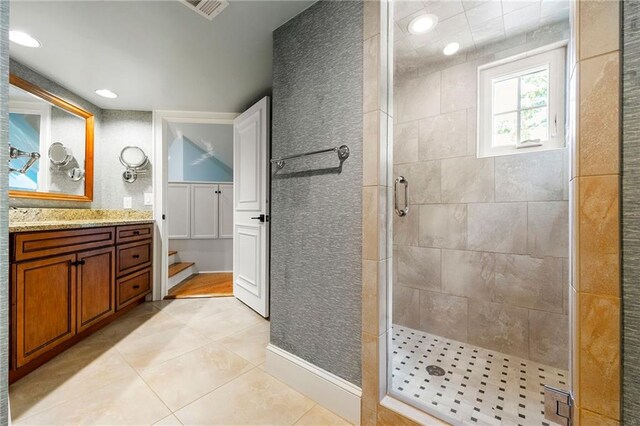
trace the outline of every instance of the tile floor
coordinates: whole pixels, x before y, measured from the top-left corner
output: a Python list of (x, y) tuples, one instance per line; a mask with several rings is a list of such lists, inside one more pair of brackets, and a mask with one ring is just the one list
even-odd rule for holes
[(13, 424), (181, 425), (202, 424), (235, 425), (245, 424), (298, 425), (344, 425), (348, 423), (266, 373), (262, 368), (269, 336), (269, 323), (238, 301), (232, 298), (188, 299), (145, 303), (57, 357), (10, 387), (10, 401)]
[[(394, 325), (393, 330), (392, 388), (393, 393), (426, 410), (453, 423), (468, 425), (543, 425), (550, 426), (555, 424), (544, 419), (542, 389), (545, 384), (561, 389), (568, 389), (569, 372), (541, 364), (408, 328)], [(444, 370), (439, 372), (431, 366), (437, 366)]]

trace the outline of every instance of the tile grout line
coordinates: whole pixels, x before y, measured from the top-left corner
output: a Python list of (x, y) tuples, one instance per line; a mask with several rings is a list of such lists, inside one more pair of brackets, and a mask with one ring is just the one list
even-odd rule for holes
[[(11, 419), (13, 423), (20, 423), (27, 419), (35, 416), (40, 415), (72, 401), (72, 399), (64, 399), (59, 402), (41, 410), (30, 414), (25, 417), (21, 417), (16, 419), (14, 418)], [(121, 358), (124, 363), (128, 366), (135, 372), (135, 370), (115, 347), (110, 347), (110, 349), (114, 350), (115, 355)], [(116, 382), (108, 383), (101, 386), (93, 387), (89, 393), (83, 395), (91, 394), (106, 387), (111, 386), (116, 384)], [(78, 373), (80, 370), (74, 371), (74, 375)], [(107, 352), (101, 352), (101, 355)]]
[(314, 405), (305, 412), (298, 418), (292, 423), (290, 424), (293, 426), (295, 425), (304, 417), (314, 408), (318, 405), (314, 400)]

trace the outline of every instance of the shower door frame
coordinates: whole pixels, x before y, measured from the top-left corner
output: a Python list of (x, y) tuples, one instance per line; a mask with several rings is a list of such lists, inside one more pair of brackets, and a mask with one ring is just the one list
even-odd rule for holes
[[(619, 86), (620, 39), (603, 36), (603, 28), (620, 28), (620, 2), (593, 3), (570, 0), (571, 37), (567, 67), (570, 71), (568, 112), (569, 130), (567, 137), (571, 164), (569, 201), (570, 265), (570, 300), (569, 313), (571, 390), (575, 397), (574, 416), (575, 421), (618, 424), (620, 417), (620, 282), (619, 253), (620, 211), (613, 207), (606, 211), (611, 217), (593, 217), (594, 203), (610, 202), (607, 206), (617, 207), (620, 195), (618, 162), (595, 172), (587, 167), (584, 150), (594, 159), (601, 155), (610, 158), (619, 158), (619, 139), (611, 138), (594, 142), (586, 137), (580, 139), (580, 129), (587, 130), (578, 117), (592, 113), (589, 108), (596, 109), (593, 95), (601, 82), (586, 74), (594, 69), (603, 56), (611, 56), (613, 61), (607, 69)], [(431, 415), (389, 394), (390, 387), (388, 371), (391, 321), (393, 190), (393, 34), (392, 3), (387, 0), (365, 0), (364, 5), (363, 42), (363, 206), (362, 395), (361, 414), (362, 424), (447, 424), (440, 414)], [(594, 253), (609, 258), (608, 268), (618, 272), (609, 275), (609, 292), (586, 287), (582, 282), (593, 281), (600, 272), (593, 270), (587, 271), (582, 257), (593, 258)], [(619, 237), (614, 243), (618, 257), (599, 247), (585, 247), (580, 244), (580, 237), (595, 232), (594, 226), (601, 230), (596, 238), (605, 239), (613, 234)], [(610, 104), (619, 105), (620, 93), (615, 89), (606, 91)], [(619, 117), (609, 114), (609, 128), (620, 129)], [(580, 20), (594, 19), (595, 14), (599, 26), (580, 27)], [(580, 48), (581, 43), (593, 43), (600, 39), (599, 50)], [(595, 353), (593, 349), (605, 346), (611, 350)], [(594, 374), (594, 369), (604, 369), (604, 374)], [(581, 97), (588, 100), (589, 104), (583, 104)]]

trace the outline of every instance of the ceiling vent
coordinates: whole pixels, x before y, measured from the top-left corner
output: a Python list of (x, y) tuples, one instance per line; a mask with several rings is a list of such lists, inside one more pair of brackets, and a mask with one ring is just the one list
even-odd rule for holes
[(225, 0), (179, 0), (184, 4), (191, 9), (210, 20), (212, 20), (226, 8), (229, 4), (229, 2)]

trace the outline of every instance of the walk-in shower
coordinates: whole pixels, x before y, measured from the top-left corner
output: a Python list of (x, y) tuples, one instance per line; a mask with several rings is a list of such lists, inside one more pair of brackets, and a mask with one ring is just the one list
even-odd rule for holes
[(393, 171), (396, 182), (393, 227), (393, 272), (390, 286), (392, 331), (388, 360), (389, 394), (430, 414), (456, 424), (552, 425), (544, 416), (544, 385), (566, 390), (570, 388), (568, 299), (569, 215), (568, 207), (569, 155), (566, 145), (567, 43), (570, 36), (569, 1), (424, 0), (392, 2), (394, 87), (393, 92)]

